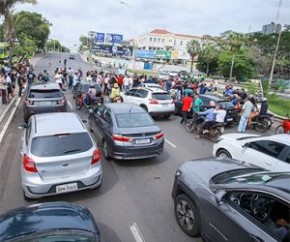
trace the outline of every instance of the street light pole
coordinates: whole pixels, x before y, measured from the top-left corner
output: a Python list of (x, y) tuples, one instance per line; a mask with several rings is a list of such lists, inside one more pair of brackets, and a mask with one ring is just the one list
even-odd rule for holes
[[(282, 31), (282, 26), (280, 30), (279, 28), (279, 32), (276, 46), (273, 59), (272, 64), (269, 80), (269, 88), (271, 88), (271, 86), (273, 79), (274, 72), (276, 61), (277, 56), (280, 42)], [(277, 9), (276, 23), (278, 26), (279, 15), (280, 13), (280, 9), (282, 4), (282, 0), (279, 0), (278, 11)]]
[(133, 52), (132, 50), (133, 58), (133, 71), (135, 68), (135, 48), (137, 44), (137, 12), (136, 14), (137, 9), (136, 7), (129, 4), (123, 1), (120, 1), (120, 4), (124, 5), (131, 9), (133, 14), (134, 20), (134, 32), (135, 38), (133, 44)]

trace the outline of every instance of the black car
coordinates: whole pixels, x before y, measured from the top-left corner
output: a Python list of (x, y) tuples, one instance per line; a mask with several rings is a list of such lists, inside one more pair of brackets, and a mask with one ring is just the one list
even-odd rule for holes
[(25, 95), (23, 107), (24, 115), (24, 120), (26, 123), (31, 115), (35, 114), (53, 112), (67, 112), (67, 102), (65, 96), (63, 92), (57, 83), (47, 83), (45, 84), (39, 84), (33, 85), (27, 90)]
[(153, 157), (158, 155), (163, 151), (164, 141), (164, 135), (161, 130), (156, 124), (149, 114), (142, 108), (136, 104), (124, 103), (105, 103), (105, 104), (98, 106), (95, 110), (90, 112), (89, 117), (89, 129), (94, 132), (98, 142), (102, 145), (105, 158), (110, 159), (110, 158), (119, 159), (139, 159)]
[[(232, 124), (234, 120), (233, 118), (234, 112), (234, 107), (230, 101), (226, 100), (214, 95), (201, 94), (200, 97), (203, 103), (201, 111), (205, 111), (205, 110), (210, 108), (210, 101), (214, 101), (216, 104), (220, 104), (223, 105), (223, 106), (226, 111), (225, 123), (230, 124)], [(180, 99), (175, 101), (175, 110), (174, 114), (176, 115), (180, 115), (181, 117), (182, 104), (182, 100)]]
[(290, 237), (289, 233), (290, 211), (290, 173), (272, 173), (259, 168), (246, 166), (244, 163), (234, 160), (211, 158), (185, 162), (176, 172), (172, 194), (174, 201), (174, 210), (177, 222), (182, 230), (188, 235), (194, 237), (201, 236), (205, 241), (226, 242), (224, 241), (245, 242), (261, 241), (274, 242), (289, 242)]
[(49, 202), (45, 203), (32, 205), (15, 209), (8, 212), (0, 217), (0, 242), (10, 241), (24, 242), (43, 241), (75, 241), (98, 242), (100, 241), (100, 233), (97, 225), (90, 211), (84, 206), (63, 202)]

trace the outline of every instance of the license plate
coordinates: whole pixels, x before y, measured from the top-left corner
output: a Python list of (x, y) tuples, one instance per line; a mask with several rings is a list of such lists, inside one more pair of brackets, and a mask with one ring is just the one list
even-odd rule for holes
[(227, 118), (227, 121), (233, 121), (233, 118)]
[(39, 102), (39, 106), (50, 106), (51, 104), (52, 103), (48, 101), (46, 102)]
[(56, 186), (56, 193), (63, 193), (77, 190), (78, 188), (77, 183), (69, 183), (71, 184), (60, 185)]
[(136, 144), (146, 144), (150, 143), (150, 139), (138, 139), (137, 141), (136, 139)]

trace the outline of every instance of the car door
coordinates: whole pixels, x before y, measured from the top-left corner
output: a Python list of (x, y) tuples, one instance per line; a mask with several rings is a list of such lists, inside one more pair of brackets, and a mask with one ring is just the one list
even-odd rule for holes
[(210, 99), (204, 96), (200, 96), (201, 101), (202, 99), (203, 104), (201, 108), (203, 112), (204, 111), (207, 110), (210, 106)]
[(278, 158), (279, 160), (276, 164), (275, 168), (273, 169), (280, 171), (290, 171), (290, 146), (286, 146), (286, 144), (284, 149), (285, 150), (283, 150)]
[(280, 154), (285, 147), (285, 145), (281, 143), (275, 141), (269, 140), (259, 140), (247, 143), (246, 143), (244, 147), (241, 151), (241, 155), (239, 158), (242, 160), (271, 171), (277, 171), (277, 163), (280, 162), (278, 158)]
[(203, 226), (204, 231), (203, 231), (209, 241), (222, 242), (230, 241), (239, 242), (278, 242), (279, 238), (277, 237), (266, 227), (256, 218), (251, 215), (247, 207), (242, 207), (239, 203), (237, 196), (238, 192), (227, 192), (223, 199), (219, 200), (215, 200), (215, 199), (204, 202), (205, 206), (203, 206), (202, 210), (204, 214), (203, 216), (205, 219)]
[(149, 103), (147, 99), (148, 93), (148, 91), (144, 89), (139, 89), (136, 94), (136, 104), (140, 105), (144, 104), (145, 105), (148, 107), (150, 105), (148, 105)]
[(102, 126), (102, 116), (105, 109), (106, 109), (104, 105), (101, 105), (97, 107), (91, 115), (92, 121), (91, 123), (92, 127), (91, 127), (93, 131), (94, 132), (98, 142), (99, 144), (102, 140), (102, 132), (101, 134)]
[(134, 88), (132, 89), (131, 89), (123, 94), (122, 96), (123, 100), (123, 102), (128, 103), (137, 103), (135, 102), (136, 94), (138, 89)]
[(103, 112), (100, 119), (99, 133), (100, 131), (101, 142), (104, 139), (108, 140), (108, 143), (111, 139), (112, 133), (112, 128), (113, 124), (112, 120), (111, 111), (110, 109), (106, 107)]

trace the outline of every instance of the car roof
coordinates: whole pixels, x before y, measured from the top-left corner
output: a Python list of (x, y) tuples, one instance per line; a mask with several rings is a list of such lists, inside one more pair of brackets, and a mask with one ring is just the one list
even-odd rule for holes
[(94, 233), (99, 233), (97, 226), (92, 216), (87, 208), (83, 206), (69, 203), (65, 202), (46, 202), (48, 203), (36, 204), (25, 207), (22, 207), (8, 211), (8, 212), (0, 217), (0, 241), (11, 239), (26, 234), (28, 235), (33, 232), (44, 232), (49, 230), (58, 229), (77, 229), (87, 231)]
[(35, 134), (37, 134), (33, 136), (42, 136), (58, 134), (63, 133), (78, 133), (86, 131), (86, 129), (83, 123), (79, 117), (76, 113), (68, 112), (58, 112), (56, 113), (51, 113), (37, 114), (32, 116), (32, 117), (35, 121)]
[(155, 93), (167, 93), (168, 95), (168, 92), (164, 90), (159, 88), (160, 87), (138, 87), (133, 89), (144, 90), (145, 90)]
[(284, 143), (290, 145), (290, 135), (288, 134), (273, 134), (275, 135), (265, 136), (263, 137), (268, 137), (272, 140)]
[(124, 113), (130, 113), (128, 112), (135, 113), (146, 113), (146, 111), (138, 105), (137, 104), (129, 103), (106, 103), (104, 105), (111, 109), (115, 114)]
[(38, 84), (32, 85), (30, 88), (30, 90), (34, 90), (34, 89), (38, 90), (41, 89), (45, 90), (54, 89), (60, 89), (59, 85), (58, 83), (54, 83), (50, 82), (52, 83)]
[(218, 102), (216, 101), (220, 102), (222, 101), (226, 102), (228, 100), (223, 99), (220, 97), (213, 95), (204, 94), (200, 94), (200, 97), (203, 97), (208, 98), (212, 100)]

